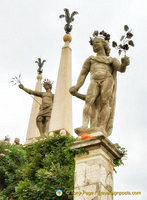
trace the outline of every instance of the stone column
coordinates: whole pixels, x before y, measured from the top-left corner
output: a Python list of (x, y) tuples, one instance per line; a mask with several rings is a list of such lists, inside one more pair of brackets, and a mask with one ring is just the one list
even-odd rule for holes
[(121, 153), (104, 135), (100, 133), (99, 135), (91, 138), (75, 142), (72, 146), (71, 149), (77, 149), (81, 147), (85, 148), (89, 151), (88, 155), (87, 153), (80, 155), (75, 156), (75, 173), (74, 194), (74, 200), (113, 200), (113, 194), (112, 196), (113, 186), (113, 166), (114, 168), (113, 160), (117, 158), (121, 158)]
[(70, 35), (71, 34), (66, 34), (63, 39), (65, 43), (64, 47), (63, 45), (61, 56), (59, 69), (56, 87), (54, 99), (53, 108), (49, 128), (50, 136), (52, 132), (53, 133), (68, 133), (72, 135), (72, 97), (69, 92), (69, 88), (70, 88), (72, 84), (72, 80), (71, 53), (71, 49), (69, 45), (72, 39)]
[[(32, 108), (29, 121), (27, 132), (26, 140), (26, 144), (28, 144), (32, 142), (36, 138), (40, 136), (40, 134), (36, 124), (36, 118), (38, 114), (40, 105), (42, 100), (40, 97), (38, 97), (34, 96), (33, 105), (32, 103)], [(43, 75), (39, 74), (37, 76), (37, 81), (35, 89), (35, 91), (40, 91), (41, 93), (42, 89), (41, 80), (42, 80), (42, 76)]]

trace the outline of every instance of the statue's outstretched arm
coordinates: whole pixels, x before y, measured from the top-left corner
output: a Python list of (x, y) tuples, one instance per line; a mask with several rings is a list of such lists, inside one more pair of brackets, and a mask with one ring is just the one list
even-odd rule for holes
[(121, 64), (118, 59), (114, 58), (113, 59), (112, 66), (113, 64), (113, 69), (117, 71), (124, 72), (126, 71), (126, 68), (130, 63), (129, 57), (125, 56), (126, 57), (121, 58)]
[(21, 83), (19, 86), (19, 88), (23, 90), (27, 93), (35, 96), (42, 97), (42, 92), (35, 91), (24, 87)]

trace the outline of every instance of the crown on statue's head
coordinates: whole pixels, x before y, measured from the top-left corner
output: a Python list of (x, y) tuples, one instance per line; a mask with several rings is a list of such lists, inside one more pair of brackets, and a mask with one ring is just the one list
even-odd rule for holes
[(104, 30), (100, 32), (97, 30), (95, 31), (94, 31), (92, 35), (93, 37), (94, 38), (90, 37), (90, 42), (89, 40), (90, 45), (93, 45), (93, 42), (95, 38), (101, 38), (109, 42), (110, 38), (110, 34), (106, 33)]
[(47, 85), (46, 84), (50, 86), (50, 88), (52, 88), (53, 82), (53, 81), (48, 80), (50, 79), (44, 79), (43, 82), (43, 86)]

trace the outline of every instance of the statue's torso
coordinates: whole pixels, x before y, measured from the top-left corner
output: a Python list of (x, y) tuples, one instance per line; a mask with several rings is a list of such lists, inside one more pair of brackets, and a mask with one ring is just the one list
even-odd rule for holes
[(43, 92), (42, 97), (42, 104), (46, 104), (51, 105), (53, 104), (53, 94), (50, 92)]
[(91, 74), (91, 79), (98, 80), (105, 79), (112, 76), (111, 58), (104, 57), (100, 58), (102, 57), (93, 57), (91, 60), (90, 72)]

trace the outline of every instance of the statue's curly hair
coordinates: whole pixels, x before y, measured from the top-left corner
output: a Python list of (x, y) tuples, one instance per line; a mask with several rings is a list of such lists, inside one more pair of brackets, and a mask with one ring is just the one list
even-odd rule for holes
[(102, 41), (106, 55), (107, 56), (111, 55), (110, 54), (111, 49), (110, 49), (108, 41), (104, 40), (106, 39), (100, 38), (95, 37), (93, 40), (94, 43), (94, 40), (99, 39)]
[(50, 89), (52, 89), (52, 86), (53, 82), (47, 79), (44, 79), (43, 84), (43, 86), (48, 85), (49, 85)]

